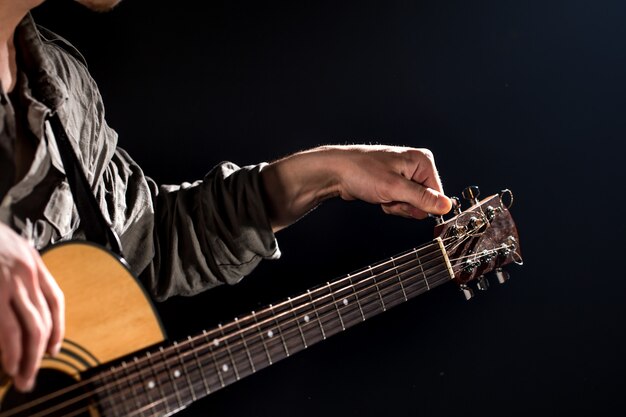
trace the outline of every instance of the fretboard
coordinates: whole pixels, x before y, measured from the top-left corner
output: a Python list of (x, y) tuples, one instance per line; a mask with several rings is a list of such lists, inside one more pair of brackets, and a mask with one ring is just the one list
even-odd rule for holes
[(311, 289), (297, 296), (239, 318), (213, 329), (154, 351), (147, 352), (133, 360), (104, 371), (94, 380), (102, 415), (149, 416), (171, 415), (197, 400), (277, 362), (423, 293), (453, 278), (441, 240), (437, 240)]

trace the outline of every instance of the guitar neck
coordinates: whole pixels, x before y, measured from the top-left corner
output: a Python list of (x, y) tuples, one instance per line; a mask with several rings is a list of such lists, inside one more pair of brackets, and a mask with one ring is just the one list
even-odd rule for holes
[(148, 416), (171, 415), (193, 402), (296, 353), (440, 285), (451, 280), (454, 276), (442, 240), (436, 239), (431, 242), (309, 290), (297, 296), (239, 318), (198, 335), (145, 354), (146, 355), (102, 372), (95, 381), (100, 393), (98, 400), (104, 415), (129, 415)]

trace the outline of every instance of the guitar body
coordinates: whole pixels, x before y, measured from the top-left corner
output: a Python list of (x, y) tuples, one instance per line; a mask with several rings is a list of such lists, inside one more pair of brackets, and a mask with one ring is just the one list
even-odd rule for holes
[[(165, 334), (159, 319), (151, 302), (141, 285), (127, 268), (123, 262), (101, 247), (85, 242), (68, 242), (54, 246), (44, 252), (42, 258), (64, 293), (66, 302), (66, 332), (60, 353), (55, 358), (46, 355), (42, 362), (41, 376), (48, 374), (54, 379), (59, 380), (64, 375), (74, 381), (80, 380), (80, 374), (100, 365), (117, 359), (165, 340)], [(11, 402), (11, 396), (23, 396), (14, 392), (8, 379), (0, 387), (0, 410), (3, 410), (6, 402)], [(38, 378), (36, 391), (39, 391), (45, 383)]]

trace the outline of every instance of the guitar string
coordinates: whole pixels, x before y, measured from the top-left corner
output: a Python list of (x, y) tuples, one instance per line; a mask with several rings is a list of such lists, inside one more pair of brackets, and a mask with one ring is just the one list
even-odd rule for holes
[[(405, 256), (403, 257), (414, 255), (416, 255), (416, 251), (408, 251), (408, 253), (404, 255)], [(398, 264), (397, 267), (401, 267), (400, 268), (404, 266), (404, 264)], [(394, 260), (400, 260), (403, 256), (399, 256), (399, 257)], [(217, 354), (222, 352), (210, 352), (213, 354)], [(329, 295), (324, 295), (326, 296), (321, 298), (327, 298), (328, 296)], [(318, 299), (313, 301), (319, 301), (320, 299), (319, 297)], [(232, 334), (227, 336), (232, 338)], [(391, 279), (396, 278), (394, 275)], [(353, 277), (358, 275), (356, 273)], [(342, 289), (338, 291), (340, 291), (344, 290), (342, 287)], [(324, 309), (325, 306), (320, 307)], [(406, 271), (402, 272), (406, 274)], [(300, 308), (303, 306), (297, 306)], [(365, 272), (370, 272), (368, 271), (362, 271)], [(419, 249), (423, 249), (425, 248), (421, 248)], [(133, 374), (131, 377), (134, 376)], [(207, 336), (206, 333), (205, 336)], [(381, 275), (383, 274), (378, 274)], [(244, 331), (246, 330), (245, 328)]]
[[(71, 391), (82, 387), (94, 381), (97, 377), (84, 380), (72, 386), (62, 390), (52, 393), (45, 397), (41, 397), (38, 401), (34, 401), (23, 406), (18, 409), (17, 408), (13, 410), (9, 414), (0, 413), (1, 416), (9, 416), (26, 408), (29, 406), (34, 406), (40, 403), (51, 399), (62, 394), (66, 394)], [(416, 261), (415, 255), (419, 252), (428, 249), (434, 248), (436, 246), (432, 245), (410, 250), (394, 259), (393, 260), (397, 262), (397, 268), (401, 268), (406, 265)], [(318, 293), (326, 289), (325, 285), (319, 288), (313, 289), (309, 293), (316, 296), (316, 298), (312, 298), (311, 303), (318, 303), (331, 295), (329, 294), (325, 294), (321, 297), (317, 297)], [(196, 341), (202, 337), (203, 338), (208, 339), (215, 334), (216, 330), (194, 337)], [(249, 331), (256, 326), (261, 326), (270, 320), (266, 320), (242, 329), (244, 331)], [(369, 268), (355, 273), (350, 277), (352, 278), (362, 276), (369, 272)], [(258, 313), (252, 313), (259, 315), (268, 312), (270, 308), (268, 308)], [(296, 302), (298, 298), (307, 296), (310, 294), (304, 294), (291, 300)], [(383, 264), (376, 266), (377, 270), (381, 266), (392, 262), (390, 259)], [(361, 279), (356, 283), (361, 283), (366, 279), (370, 279), (373, 277), (368, 277)], [(340, 281), (345, 281), (349, 276), (333, 283), (334, 284), (340, 283)], [(299, 310), (310, 303), (306, 303), (297, 307)], [(409, 257), (412, 259), (406, 263), (403, 259)], [(393, 268), (384, 271), (378, 275), (384, 274), (393, 269)], [(434, 250), (425, 255), (423, 253), (422, 256), (427, 256), (436, 251)], [(211, 352), (214, 354), (218, 354), (224, 352), (223, 351)], [(242, 321), (246, 321), (250, 316), (242, 318)], [(105, 372), (108, 373), (113, 374), (115, 371), (113, 370)], [(104, 373), (100, 377), (111, 376)], [(224, 340), (228, 337), (232, 338), (232, 334), (227, 335), (229, 336), (223, 338)], [(180, 347), (184, 346), (182, 342), (179, 346)], [(227, 328), (227, 326), (223, 326), (223, 330)], [(120, 378), (120, 380), (126, 379), (128, 378)], [(320, 307), (321, 308), (325, 308), (325, 305)], [(158, 352), (161, 353), (169, 353), (167, 352)], [(376, 275), (373, 276), (375, 279)], [(280, 303), (285, 304), (286, 302)]]
[[(191, 387), (179, 389), (172, 382), (172, 388), (175, 390), (167, 392), (164, 398), (152, 404), (152, 407), (156, 407), (158, 405), (162, 405), (163, 401), (175, 400), (178, 405), (179, 403), (182, 408), (182, 405), (178, 398), (173, 398), (178, 394), (186, 390), (191, 390)], [(76, 398), (71, 401), (57, 405), (58, 406), (50, 410), (50, 408), (40, 413), (31, 417), (46, 415), (51, 412), (57, 411), (67, 406), (75, 404), (78, 400), (85, 400), (92, 396), (85, 393), (82, 398)], [(131, 408), (134, 408), (138, 406), (138, 403), (132, 401), (132, 398), (122, 398), (121, 401), (125, 403), (130, 403)], [(323, 325), (324, 321), (323, 320), (328, 315), (330, 315), (330, 311), (329, 314), (320, 316), (322, 321), (319, 322)], [(169, 408), (169, 401), (164, 405)], [(140, 378), (140, 376), (135, 373), (136, 378)], [(123, 394), (120, 392), (115, 394), (119, 397), (120, 396), (116, 394)], [(167, 377), (168, 376), (162, 374), (159, 375)], [(162, 384), (166, 386), (169, 384)], [(141, 409), (145, 409), (145, 405), (144, 407)], [(125, 415), (129, 415), (126, 412)], [(263, 350), (261, 348), (261, 353)], [(257, 346), (259, 345), (257, 342)]]
[[(154, 407), (159, 404), (177, 394), (178, 392), (179, 391), (175, 391), (168, 394), (167, 393), (167, 398), (159, 400), (153, 404), (148, 406), (144, 406), (141, 410), (142, 414), (146, 409), (146, 407)], [(412, 291), (414, 292), (419, 292), (424, 289), (423, 285), (416, 291)], [(444, 276), (444, 280), (448, 280), (450, 278), (446, 276), (445, 278)], [(191, 386), (187, 389), (191, 392), (192, 388)], [(137, 404), (133, 404), (133, 406), (137, 406)], [(335, 318), (334, 323), (336, 323), (336, 319)], [(357, 319), (358, 322), (361, 319)], [(180, 403), (180, 400), (176, 402)], [(181, 404), (181, 408), (183, 407)], [(378, 301), (375, 302), (378, 303)], [(137, 413), (132, 413), (135, 414)]]
[[(271, 351), (276, 349), (280, 352), (280, 356), (288, 356), (289, 346), (291, 346), (291, 352), (295, 352), (294, 348), (294, 344), (289, 342), (298, 341), (295, 349), (299, 351), (303, 349), (305, 345), (305, 336), (301, 333), (308, 333), (310, 343), (310, 329), (307, 329), (299, 324), (305, 314), (296, 315), (295, 311), (287, 311), (286, 314), (293, 314), (294, 318), (286, 322), (281, 323), (277, 325), (273, 324), (264, 329), (258, 329), (254, 334), (258, 337), (249, 343), (247, 347), (239, 340), (234, 343), (227, 343), (230, 348), (230, 354), (226, 355), (223, 351), (211, 351), (207, 354), (216, 357), (222, 352), (219, 363), (226, 363), (222, 360), (227, 358), (226, 362), (234, 365), (234, 369), (239, 368), (239, 372), (249, 374), (254, 372), (252, 364), (259, 366), (259, 356), (264, 357), (267, 350)], [(322, 318), (326, 315), (332, 316), (332, 323), (338, 323), (339, 315), (343, 318), (344, 324), (347, 320), (347, 315), (356, 313), (359, 318), (358, 321), (361, 321), (361, 316), (356, 307), (350, 310), (338, 302), (331, 302), (319, 307), (320, 311), (330, 306), (330, 310)], [(265, 342), (262, 335), (267, 329), (272, 330), (278, 330), (278, 336), (266, 342), (274, 344), (269, 348), (262, 346)], [(196, 379), (192, 384), (186, 384), (187, 388), (191, 393), (195, 388), (196, 391), (200, 385), (214, 385), (203, 380)], [(364, 304), (368, 301), (366, 297), (361, 299), (361, 306), (364, 311), (371, 304), (379, 305), (378, 300), (378, 294), (369, 294), (368, 297), (374, 297), (373, 303)], [(184, 362), (189, 362), (194, 360), (189, 352), (184, 352), (180, 357), (180, 361), (184, 368)], [(388, 293), (384, 298), (387, 305), (391, 302), (395, 304), (395, 299), (391, 301)], [(322, 320), (322, 325), (327, 332), (334, 331)], [(334, 305), (340, 312), (336, 313), (332, 306)], [(388, 286), (380, 291), (382, 292), (388, 291)], [(349, 294), (341, 298), (349, 298), (353, 296)], [(219, 367), (215, 365), (216, 371), (219, 371)], [(200, 349), (206, 349), (203, 345)], [(258, 358), (255, 360), (250, 358), (252, 357)], [(314, 325), (316, 323), (312, 322), (310, 324)], [(157, 368), (156, 372), (161, 372)], [(168, 375), (163, 375), (166, 379)], [(243, 347), (238, 350), (237, 347)], [(232, 378), (232, 371), (230, 374)]]
[[(417, 254), (416, 253), (416, 251), (408, 251), (408, 253), (404, 256), (408, 255), (408, 256)], [(396, 260), (400, 260), (402, 257), (403, 256), (399, 256)], [(399, 265), (399, 267), (402, 267), (404, 265)], [(215, 353), (220, 353), (218, 352), (212, 352)], [(419, 249), (424, 249), (422, 248), (421, 248)], [(353, 275), (356, 276), (356, 275), (357, 274)], [(301, 307), (300, 305), (299, 307)], [(405, 272), (406, 274), (406, 271)]]
[[(401, 294), (400, 297), (396, 298), (393, 300), (389, 300), (388, 296), (386, 299), (387, 305), (396, 305), (395, 300), (396, 302), (399, 298), (400, 300), (404, 297)], [(165, 398), (155, 402), (154, 406), (162, 405), (162, 402), (167, 400), (169, 398)], [(190, 386), (185, 389), (189, 390), (190, 392), (194, 389), (197, 389), (198, 384), (193, 386)], [(146, 410), (148, 406), (144, 406), (141, 410), (140, 412), (142, 413)], [(361, 319), (357, 317), (357, 319), (356, 320), (352, 320), (353, 322), (357, 322), (361, 321)], [(342, 314), (342, 317), (344, 317), (344, 321), (345, 323), (346, 313)], [(335, 320), (334, 318), (333, 323), (337, 324), (337, 322), (336, 318)], [(421, 292), (421, 289), (423, 289), (423, 285), (422, 288), (417, 290), (417, 292)], [(401, 293), (397, 292), (396, 293), (392, 295), (398, 295)], [(334, 312), (329, 312), (330, 315), (331, 313), (334, 317)], [(281, 352), (281, 356), (285, 356), (286, 355)], [(373, 303), (378, 304), (377, 300)], [(169, 397), (173, 396), (170, 392)], [(457, 259), (460, 259), (458, 258), (452, 261), (455, 261), (455, 263)], [(353, 312), (357, 311), (353, 309), (352, 312)], [(293, 328), (291, 328), (295, 331), (297, 330)], [(447, 276), (446, 278), (443, 280), (447, 280)], [(291, 329), (287, 329), (288, 332)], [(282, 334), (285, 334), (284, 330)], [(243, 355), (239, 355), (240, 358)], [(244, 363), (245, 361), (245, 357), (243, 357), (244, 359)], [(297, 336), (294, 337), (297, 338)], [(281, 350), (280, 348), (279, 351)], [(132, 413), (135, 414), (137, 413)], [(358, 316), (358, 312), (357, 315)]]
[[(397, 261), (404, 257), (408, 256), (417, 255), (417, 250), (411, 250), (404, 254), (390, 260), (385, 263), (388, 263), (393, 261)], [(396, 274), (385, 280), (395, 280), (399, 276), (408, 272), (409, 271), (404, 271), (400, 274)], [(234, 337), (238, 333), (232, 333), (224, 336), (224, 340)], [(407, 262), (403, 264), (399, 264), (395, 267), (402, 267), (410, 263), (414, 263), (416, 261), (414, 260), (411, 262)], [(390, 269), (378, 274), (378, 276), (383, 275), (389, 272), (392, 268)], [(372, 277), (369, 277), (362, 280), (357, 282), (358, 283), (365, 281), (365, 279), (369, 279), (377, 276), (372, 274)], [(326, 298), (331, 294), (327, 294), (317, 300), (318, 302), (322, 298)], [(215, 355), (223, 352), (218, 352), (212, 351), (211, 354)], [(355, 274), (346, 278), (354, 278), (359, 274)], [(330, 303), (318, 308), (321, 309), (327, 307)], [(299, 305), (295, 310), (299, 309), (303, 307), (303, 305)], [(343, 291), (348, 288), (342, 288), (336, 291)], [(428, 245), (427, 247), (417, 248), (422, 250), (424, 249), (428, 249)], [(251, 328), (243, 329), (245, 333), (245, 331), (250, 329)], [(360, 272), (362, 273), (370, 271), (368, 270)], [(369, 289), (372, 287), (371, 285), (365, 289)], [(131, 378), (137, 375), (130, 375)], [(206, 337), (207, 335), (206, 333), (202, 336)], [(290, 313), (295, 314), (291, 311), (287, 311)], [(436, 251), (431, 251), (430, 255), (431, 254)], [(90, 380), (84, 380), (85, 383)], [(136, 363), (129, 365), (137, 365)], [(378, 264), (377, 268), (381, 266)], [(178, 347), (179, 347), (183, 344), (181, 343)], [(186, 354), (190, 353), (188, 350)], [(365, 290), (361, 290), (361, 292)], [(292, 301), (296, 299), (290, 300)], [(287, 330), (290, 331), (292, 330)]]
[[(158, 407), (162, 408), (174, 398), (174, 392), (169, 392), (166, 397), (148, 404), (142, 407), (129, 415), (129, 417), (136, 416), (145, 416), (145, 413), (152, 409), (155, 410), (154, 413), (146, 415), (159, 415)], [(325, 314), (322, 318), (329, 317), (332, 319), (328, 321), (323, 321), (325, 328), (329, 329), (325, 323), (337, 323), (336, 314), (331, 310)], [(344, 319), (344, 323), (350, 323), (349, 325), (357, 324), (362, 321), (360, 314), (358, 312), (354, 318), (346, 320), (346, 314), (343, 314)], [(404, 301), (404, 297), (400, 291), (398, 291), (393, 295), (400, 295), (394, 300), (390, 300), (386, 297), (387, 305), (397, 305), (396, 300)], [(419, 290), (410, 292), (407, 291), (409, 296), (419, 295), (427, 287), (423, 286)], [(279, 348), (280, 356), (276, 361), (283, 359), (287, 357), (284, 350)], [(202, 384), (197, 384), (196, 386), (192, 387), (183, 388), (183, 391), (189, 390), (189, 391), (201, 385)], [(299, 339), (299, 335), (291, 335), (289, 339)], [(264, 349), (260, 349), (259, 355), (263, 357), (264, 355)], [(373, 300), (370, 304), (379, 304), (377, 300)], [(340, 326), (336, 325), (335, 329), (339, 330)], [(242, 354), (238, 357), (245, 359)], [(445, 277), (442, 281), (445, 281), (449, 278)], [(212, 392), (216, 392), (220, 387)], [(364, 308), (368, 305), (369, 304), (365, 304)], [(254, 353), (253, 356), (258, 356)]]
[[(424, 246), (416, 249), (407, 251), (407, 253), (399, 255), (394, 259), (393, 257), (388, 261), (384, 263), (388, 263), (390, 262), (394, 263), (394, 268), (391, 269), (397, 269), (398, 267), (402, 267), (406, 265), (404, 264), (395, 266), (395, 261), (400, 260), (401, 258), (406, 256), (417, 255), (417, 251), (427, 249), (429, 245), (424, 245)], [(357, 284), (362, 282), (366, 280), (367, 279), (373, 279), (377, 276), (373, 274), (372, 266), (368, 269), (370, 270), (366, 270), (355, 273), (351, 275), (350, 274), (345, 278), (341, 280), (350, 279), (350, 280), (354, 277), (355, 277), (361, 273), (370, 272), (371, 272), (371, 277), (369, 277), (357, 282)], [(284, 312), (282, 313), (292, 313), (295, 317), (295, 310), (299, 309), (304, 306), (302, 305), (301, 305), (294, 309), (292, 303), (292, 302), (298, 298), (297, 296), (294, 300), (290, 299), (280, 304), (284, 304), (288, 302), (292, 307), (291, 309)], [(395, 278), (399, 278), (401, 275), (405, 274), (409, 271), (407, 270), (406, 270), (401, 273), (399, 273), (388, 278), (383, 281), (393, 280), (395, 283)], [(235, 335), (240, 332), (236, 332), (231, 334), (222, 336), (225, 341), (226, 340), (235, 336)], [(181, 355), (178, 356), (178, 360), (182, 363), (180, 364), (184, 366), (184, 365), (182, 357), (183, 356), (191, 352), (185, 352), (181, 357)], [(463, 239), (459, 239), (460, 242), (456, 242), (458, 247), (462, 242), (462, 240), (464, 240), (472, 236), (470, 235), (466, 235)], [(336, 282), (332, 283), (327, 283), (327, 285), (330, 291), (331, 291), (330, 295), (334, 295), (331, 288), (332, 284), (336, 284)], [(280, 324), (277, 323), (279, 327), (278, 327), (281, 332), (281, 336), (282, 337), (286, 347), (286, 342), (282, 333), (285, 333), (280, 328)], [(198, 336), (194, 338), (189, 337), (188, 342), (189, 342), (193, 344), (194, 339), (198, 339), (200, 336)], [(342, 288), (340, 289), (335, 291), (335, 292), (339, 292), (347, 289), (351, 287), (355, 287), (352, 285), (349, 287)], [(378, 284), (374, 279), (374, 286), (376, 286), (379, 294), (381, 293), (380, 289), (378, 289)], [(405, 289), (406, 288), (402, 288), (402, 292), (404, 293), (404, 297), (406, 300), (407, 296)], [(389, 271), (390, 270), (388, 270), (384, 272), (377, 275), (379, 276), (383, 275)], [(287, 332), (291, 332), (292, 329), (295, 330), (297, 329), (293, 328), (289, 328), (288, 327)], [(359, 305), (359, 310), (361, 310), (361, 314), (363, 314), (362, 307), (362, 305)], [(219, 352), (210, 352), (210, 354), (214, 355), (218, 353)], [(378, 268), (383, 265), (381, 263), (380, 265), (376, 265), (375, 268)], [(205, 332), (202, 336), (206, 338), (208, 336)], [(320, 309), (330, 305), (330, 303), (326, 305), (321, 307)], [(357, 300), (357, 302), (359, 302), (358, 298), (355, 293), (355, 297)], [(368, 289), (372, 287), (372, 285), (371, 285), (365, 289)], [(402, 287), (402, 283), (400, 281), (399, 285)], [(303, 331), (299, 328), (297, 330), (301, 332)], [(329, 295), (324, 296), (320, 298), (324, 298), (328, 296)], [(427, 282), (426, 284), (427, 288), (429, 286)], [(189, 390), (192, 391), (192, 389), (190, 386)], [(321, 289), (325, 289), (323, 285)], [(206, 381), (203, 380), (203, 381), (206, 385)], [(382, 304), (383, 308), (384, 308), (384, 303)], [(470, 255), (474, 257), (476, 256), (474, 255)], [(454, 275), (457, 272), (453, 272)], [(424, 274), (424, 278), (426, 279), (426, 277)], [(387, 300), (387, 303), (389, 303), (389, 300)], [(246, 329), (243, 329), (244, 333)], [(424, 272), (423, 269), (422, 267), (422, 272)], [(382, 300), (382, 295), (381, 297), (381, 302)], [(236, 354), (240, 352), (236, 352), (235, 354)], [(188, 386), (189, 384), (189, 380), (188, 380)], [(450, 237), (448, 238), (452, 238), (454, 237)], [(375, 298), (376, 294), (374, 294)], [(333, 300), (334, 302), (334, 298), (333, 296)], [(343, 328), (343, 324), (342, 322), (342, 326)], [(133, 365), (137, 365), (136, 363)], [(417, 276), (418, 274), (414, 275)], [(310, 297), (310, 294), (306, 294), (309, 295)], [(377, 300), (376, 303), (378, 303)], [(492, 251), (495, 252), (497, 251)], [(409, 277), (412, 278), (414, 277)], [(309, 303), (305, 304), (306, 305)], [(321, 326), (321, 321), (320, 324)], [(305, 344), (306, 346), (306, 341)], [(287, 348), (286, 351), (287, 353)]]
[[(394, 261), (402, 261), (403, 258), (410, 257), (411, 259), (421, 251), (436, 247), (431, 241), (429, 243), (397, 255), (395, 259), (393, 258), (375, 266), (375, 268), (379, 268), (385, 264)], [(44, 401), (49, 399), (54, 396), (65, 394), (70, 390), (78, 389), (92, 382), (97, 378), (107, 376), (106, 374), (114, 371), (107, 371), (96, 377), (79, 382), (73, 386), (67, 387), (54, 393), (49, 394), (46, 396), (39, 398), (40, 401)], [(217, 331), (216, 329), (210, 331), (194, 337), (184, 342), (179, 344), (179, 346), (183, 346), (187, 343), (192, 343), (192, 342), (202, 338), (207, 338), (214, 335)], [(370, 271), (366, 267), (362, 270), (352, 273), (351, 277), (357, 277)], [(325, 289), (325, 286), (321, 285), (317, 288), (310, 289), (310, 294), (313, 295)], [(304, 297), (309, 296), (309, 293), (304, 293), (292, 299), (294, 301)], [(270, 308), (267, 308), (257, 313), (252, 313), (259, 315), (267, 312)], [(348, 276), (333, 283), (334, 284), (338, 284), (351, 276)], [(234, 326), (234, 323), (230, 323), (223, 327), (223, 329)], [(285, 301), (274, 307), (278, 307), (289, 302)], [(250, 318), (251, 315), (243, 318), (242, 321)], [(141, 358), (141, 362), (147, 359), (145, 358)], [(24, 404), (25, 406), (29, 404)]]
[[(165, 401), (169, 400), (174, 394), (173, 392), (168, 394), (166, 398), (159, 399), (158, 401), (151, 403), (132, 413), (131, 416), (145, 413), (148, 409), (152, 407), (152, 408), (162, 404)], [(425, 286), (421, 285), (420, 287), (413, 291), (409, 291), (407, 286), (407, 295), (410, 294), (411, 298), (424, 292)], [(396, 291), (393, 295), (400, 295), (393, 300), (391, 300), (394, 306), (398, 304), (393, 303), (398, 300), (402, 301), (404, 297), (400, 291)], [(444, 281), (449, 281), (448, 273), (444, 277), (433, 283), (433, 287)], [(357, 314), (357, 318), (352, 320), (353, 324), (362, 321), (359, 314)], [(410, 288), (414, 289), (415, 285), (421, 283), (419, 282), (412, 284)], [(327, 314), (334, 316), (334, 312), (331, 311)], [(378, 304), (377, 300), (369, 304)], [(333, 323), (337, 323), (336, 318), (331, 321)], [(334, 326), (338, 330), (340, 326)], [(388, 305), (392, 305), (388, 303), (390, 300), (387, 299)], [(193, 388), (192, 387), (186, 388), (190, 390)], [(446, 271), (442, 271), (439, 273), (448, 272)], [(293, 336), (296, 338), (298, 336)]]
[[(289, 356), (289, 353), (288, 353), (286, 340), (288, 340), (284, 338), (286, 332), (291, 332), (292, 328), (295, 332), (296, 329), (292, 327), (285, 330), (281, 329), (279, 323), (277, 323), (278, 327), (276, 328), (280, 330), (282, 340), (285, 345), (285, 350), (286, 356)], [(151, 405), (149, 405), (145, 406), (136, 412), (133, 413), (133, 415), (137, 414), (138, 412), (143, 414), (146, 410), (159, 404), (162, 403), (163, 399), (161, 401), (155, 402)], [(189, 385), (188, 389), (190, 392), (193, 399), (193, 392), (194, 388), (191, 384), (189, 378), (188, 380), (188, 384), (186, 385)], [(395, 276), (390, 277), (389, 279), (392, 279), (397, 278), (401, 275), (406, 273), (408, 271), (404, 271), (401, 273), (399, 273)], [(286, 312), (291, 312), (295, 315), (294, 309), (292, 304), (291, 303), (292, 300), (288, 300), (292, 308), (292, 309)], [(185, 367), (183, 357), (182, 359), (182, 356), (178, 358), (183, 368)], [(229, 349), (229, 356), (231, 356), (231, 361), (234, 365), (237, 361), (233, 359), (234, 355), (233, 357)], [(233, 334), (231, 335), (224, 335), (224, 340), (231, 338), (235, 335)], [(374, 284), (377, 288), (379, 293), (383, 293), (382, 292), (378, 287), (378, 283), (374, 280)], [(401, 288), (404, 295), (405, 301), (407, 297), (407, 293), (405, 292), (405, 288)], [(333, 301), (336, 309), (339, 310), (338, 306), (335, 301), (333, 296)], [(461, 258), (455, 258), (457, 259), (452, 262), (455, 262), (455, 266)], [(347, 288), (340, 288), (342, 289), (336, 291), (337, 293), (346, 289)], [(392, 305), (389, 300), (387, 297), (387, 305)], [(304, 336), (302, 334), (303, 340), (305, 348), (306, 347), (306, 343), (304, 339)], [(361, 314), (363, 314), (363, 311), (361, 309), (362, 305), (359, 305), (359, 310), (361, 310)], [(329, 290), (331, 290), (331, 294), (332, 296), (332, 291), (330, 287), (331, 287), (329, 283), (327, 283), (329, 287)], [(203, 376), (203, 385), (206, 385), (206, 382)], [(476, 257), (476, 255), (469, 255), (471, 256), (467, 256), (467, 258), (472, 257)], [(395, 304), (395, 299), (390, 301), (392, 302), (394, 306)], [(241, 352), (241, 348), (239, 352), (235, 352), (234, 356)], [(252, 365), (252, 361), (249, 355), (248, 354), (248, 357)], [(493, 253), (497, 253), (497, 249), (492, 251)], [(298, 328), (297, 330), (301, 332), (302, 333), (302, 329)], [(417, 292), (421, 292), (422, 288), (417, 290)], [(342, 315), (338, 312), (338, 316), (341, 317)], [(359, 302), (358, 297), (354, 296), (357, 298), (357, 302)], [(444, 280), (447, 280), (447, 277), (444, 277)], [(218, 352), (209, 352), (212, 354)], [(402, 286), (402, 284), (400, 281), (399, 285)], [(463, 242), (460, 242), (457, 246), (461, 244)], [(303, 306), (301, 305), (302, 306), (298, 306), (298, 309)], [(397, 291), (396, 293), (392, 295), (398, 294), (398, 292)], [(175, 391), (178, 388), (174, 387)], [(372, 275), (372, 279), (374, 277), (373, 273)], [(361, 281), (358, 282), (366, 281), (365, 280), (365, 279)], [(384, 309), (384, 302), (382, 305)], [(343, 316), (345, 319), (345, 312)], [(343, 320), (342, 322), (342, 329), (343, 327)], [(379, 274), (379, 276), (385, 274), (383, 273), (384, 274)], [(455, 272), (453, 272), (453, 275), (455, 275)], [(414, 275), (418, 277), (418, 274)], [(350, 276), (346, 277), (350, 279)], [(432, 286), (435, 286), (439, 284), (436, 284)], [(374, 294), (374, 297), (376, 297), (376, 294)], [(376, 304), (378, 304), (378, 301), (376, 301)], [(357, 319), (358, 322), (361, 319)], [(336, 320), (334, 320), (334, 323), (336, 323)], [(322, 327), (321, 323), (320, 321), (320, 326)], [(172, 394), (168, 394), (169, 397)], [(427, 286), (428, 288), (428, 284), (426, 284)], [(382, 298), (381, 296), (381, 300), (382, 302)], [(253, 366), (251, 369), (253, 370)], [(393, 261), (393, 257), (392, 260), (390, 261)], [(424, 278), (426, 279), (425, 275)], [(325, 305), (328, 306), (329, 304)], [(325, 307), (324, 305), (322, 308)], [(372, 287), (371, 284), (370, 287)], [(354, 308), (353, 311), (354, 313)]]
[[(165, 397), (151, 403), (145, 405), (130, 414), (125, 413), (126, 416), (143, 415), (147, 410), (164, 405), (166, 409), (169, 409), (169, 400), (174, 400), (178, 405), (174, 409), (181, 409), (185, 406), (175, 397), (183, 391), (186, 390), (192, 391), (192, 387), (178, 389), (172, 382), (173, 391), (166, 392)], [(68, 406), (73, 405), (80, 401), (89, 399), (93, 393), (85, 393), (82, 398), (75, 398), (64, 403), (58, 404), (56, 408), (43, 410), (43, 411), (33, 415), (30, 417), (42, 417), (50, 414), (49, 413), (58, 411)], [(335, 312), (332, 310), (320, 316), (320, 324), (323, 325), (329, 323), (336, 323), (337, 321)], [(133, 402), (132, 398), (127, 399), (125, 398), (121, 401), (130, 402), (131, 408), (135, 408), (139, 405)], [(407, 293), (410, 294), (419, 293), (427, 287), (422, 285), (417, 290)], [(87, 406), (74, 412), (74, 414), (88, 410), (90, 406)], [(368, 304), (364, 304), (363, 306), (379, 303), (376, 299)], [(260, 348), (260, 356), (264, 356), (264, 348)], [(167, 375), (161, 374), (162, 376), (171, 381)], [(328, 321), (322, 320), (329, 317), (332, 319)], [(448, 280), (448, 276), (445, 276), (442, 280)], [(221, 388), (221, 386), (214, 389), (214, 392)], [(166, 412), (168, 414), (174, 411), (173, 409)], [(358, 317), (355, 322), (362, 321)], [(255, 347), (260, 346), (260, 343), (256, 343)], [(142, 388), (146, 387), (141, 383)], [(336, 330), (340, 326), (335, 326)], [(140, 375), (135, 375), (138, 379)], [(412, 284), (413, 287), (417, 284)], [(327, 304), (324, 307), (331, 305)]]

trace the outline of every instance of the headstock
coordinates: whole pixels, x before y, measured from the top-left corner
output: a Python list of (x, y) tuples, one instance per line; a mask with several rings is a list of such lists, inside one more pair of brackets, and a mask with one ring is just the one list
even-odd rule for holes
[(513, 201), (513, 194), (508, 190), (502, 191), (498, 194), (492, 195), (480, 201), (478, 199), (479, 192), (476, 186), (466, 187), (463, 193), (463, 197), (470, 201), (471, 206), (464, 211), (461, 210), (459, 198), (453, 198), (453, 217), (447, 220), (439, 217), (435, 229), (435, 237), (440, 237), (446, 249), (455, 278), (467, 300), (473, 297), (473, 291), (467, 283), (477, 279), (477, 288), (484, 291), (490, 286), (485, 274), (493, 271), (499, 284), (508, 280), (509, 274), (501, 268), (513, 262), (520, 265), (523, 263), (521, 255), (518, 232), (509, 211)]

